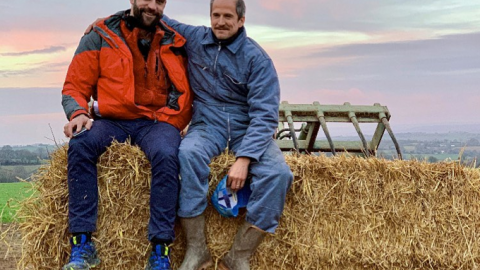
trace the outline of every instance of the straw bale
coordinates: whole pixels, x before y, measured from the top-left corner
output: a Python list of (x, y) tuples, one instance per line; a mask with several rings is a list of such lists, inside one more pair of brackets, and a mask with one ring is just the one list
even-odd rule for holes
[[(332, 157), (305, 155), (285, 155), (286, 159), (295, 176), (286, 204), (283, 216), (276, 234), (267, 236), (252, 261), (252, 269), (475, 269), (480, 263), (480, 247), (477, 241), (476, 229), (480, 224), (480, 171), (462, 166), (457, 162), (443, 162), (431, 164), (423, 161), (393, 161), (344, 155)], [(98, 230), (94, 235), (102, 262), (100, 269), (143, 269), (150, 249), (146, 236), (149, 211), (149, 192), (150, 166), (140, 148), (115, 142), (100, 159), (98, 166), (100, 196)], [(54, 153), (48, 166), (43, 167), (35, 177), (33, 188), (38, 192), (23, 202), (19, 213), (20, 229), (23, 234), (22, 259), (18, 269), (59, 269), (68, 259), (69, 251), (67, 221), (67, 147), (61, 147)], [(205, 212), (207, 220), (207, 242), (216, 261), (228, 251), (238, 226), (246, 216), (243, 210), (238, 218), (224, 219), (209, 206)], [(224, 154), (211, 161), (210, 193), (234, 161), (232, 156)], [(178, 223), (176, 227), (177, 238), (172, 248), (173, 270), (179, 266), (184, 255), (185, 240)]]

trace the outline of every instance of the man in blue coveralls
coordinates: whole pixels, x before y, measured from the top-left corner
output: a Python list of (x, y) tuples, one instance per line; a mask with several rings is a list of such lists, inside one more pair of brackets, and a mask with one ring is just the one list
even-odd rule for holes
[[(254, 41), (247, 36), (244, 25), (246, 8), (243, 0), (211, 0), (210, 7), (211, 27), (186, 25), (164, 16), (163, 20), (187, 39), (186, 45), (190, 83), (194, 94), (193, 117), (187, 133), (180, 146), (179, 152), (181, 183), (178, 215), (187, 237), (187, 252), (180, 269), (186, 270), (203, 269), (212, 264), (211, 256), (206, 244), (205, 233), (205, 219), (203, 213), (207, 206), (209, 164), (212, 158), (219, 155), (227, 148), (235, 154), (236, 160), (228, 172), (228, 186), (234, 191), (241, 189), (245, 184), (249, 184), (252, 191), (247, 208), (246, 220), (239, 229), (231, 249), (220, 263), (220, 269), (249, 269), (249, 259), (264, 237), (266, 233), (274, 233), (277, 226), (284, 207), (286, 194), (293, 180), (293, 175), (273, 137), (278, 121), (278, 115), (280, 90), (278, 77), (272, 61), (265, 51)], [(246, 183), (247, 175), (251, 176), (251, 181)]]

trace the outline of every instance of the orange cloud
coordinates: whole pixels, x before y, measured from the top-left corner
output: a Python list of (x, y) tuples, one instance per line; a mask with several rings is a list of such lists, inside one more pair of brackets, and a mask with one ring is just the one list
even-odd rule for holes
[(61, 87), (65, 76), (68, 65), (72, 58), (77, 44), (81, 37), (82, 33), (73, 34), (71, 33), (60, 33), (29, 31), (11, 31), (4, 33), (0, 47), (0, 85), (3, 87), (43, 87), (54, 86)]

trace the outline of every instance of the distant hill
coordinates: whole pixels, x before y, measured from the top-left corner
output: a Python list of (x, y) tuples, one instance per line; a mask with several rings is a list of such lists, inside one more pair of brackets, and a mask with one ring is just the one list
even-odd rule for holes
[(37, 152), (39, 148), (40, 149), (45, 150), (49, 152), (53, 152), (57, 147), (56, 145), (46, 144), (42, 144), (38, 143), (40, 144), (22, 145), (12, 145), (13, 150), (26, 150), (32, 152)]
[[(405, 140), (428, 141), (445, 141), (443, 140), (454, 141), (465, 142), (473, 138), (480, 139), (480, 132), (476, 133), (464, 132), (459, 132), (437, 133), (415, 132), (409, 133), (399, 133), (394, 136), (399, 140)], [(388, 135), (385, 136), (389, 137)]]
[(476, 124), (453, 124), (435, 125), (413, 126), (405, 126), (399, 125), (397, 128), (394, 124), (393, 127), (394, 131), (401, 133), (430, 133), (428, 134), (435, 133), (449, 133), (456, 132), (473, 133), (480, 134), (480, 123)]

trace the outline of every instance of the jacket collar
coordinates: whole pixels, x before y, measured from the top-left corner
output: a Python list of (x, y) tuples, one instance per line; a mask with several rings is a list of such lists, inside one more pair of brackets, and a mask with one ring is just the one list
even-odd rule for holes
[[(243, 43), (244, 39), (247, 37), (246, 32), (245, 26), (243, 26), (243, 29), (236, 39), (231, 43), (225, 46), (225, 47), (233, 53), (236, 54), (236, 53), (240, 48)], [(202, 45), (218, 45), (215, 40), (213, 32), (211, 28), (208, 28), (208, 33), (203, 39), (201, 42)]]
[[(164, 36), (161, 42), (162, 45), (174, 43), (174, 47), (182, 47), (185, 43), (185, 39), (177, 34), (161, 20), (158, 25), (160, 29), (164, 31)], [(120, 11), (111, 16), (104, 21), (105, 26), (112, 31), (117, 35), (123, 40), (120, 30), (120, 25), (119, 27), (120, 22), (124, 16), (129, 16), (127, 15), (131, 13), (129, 8), (128, 10)], [(174, 41), (177, 37), (177, 42)]]

